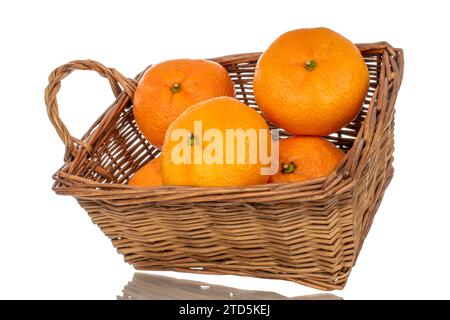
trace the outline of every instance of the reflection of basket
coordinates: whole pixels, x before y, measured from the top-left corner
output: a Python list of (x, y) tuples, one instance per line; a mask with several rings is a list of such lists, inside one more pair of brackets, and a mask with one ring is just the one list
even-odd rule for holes
[[(242, 188), (210, 188), (165, 186), (150, 188), (137, 188), (125, 184), (135, 171), (157, 155), (159, 151), (145, 140), (135, 125), (131, 102), (137, 80), (128, 79), (115, 70), (92, 61), (75, 61), (56, 69), (50, 76), (45, 98), (50, 118), (66, 147), (64, 166), (54, 175), (54, 190), (59, 194), (74, 196), (92, 219), (110, 239), (128, 263), (145, 270), (170, 270), (207, 273), (233, 274), (290, 280), (321, 289), (338, 289), (344, 286), (385, 190), (392, 176), (394, 105), (403, 74), (403, 55), (401, 49), (394, 49), (386, 43), (358, 45), (370, 70), (371, 81), (370, 90), (361, 112), (350, 125), (327, 138), (348, 154), (330, 177), (298, 183), (261, 185)], [(56, 97), (62, 80), (74, 70), (94, 70), (107, 78), (117, 99), (80, 140), (72, 137), (59, 117)], [(235, 83), (237, 97), (251, 107), (257, 108), (252, 91), (252, 77), (259, 53), (234, 55), (214, 59), (226, 68)]]
[(200, 282), (155, 275), (140, 273), (135, 273), (133, 279), (124, 287), (122, 296), (117, 297), (120, 300), (343, 300), (332, 294), (318, 294), (289, 298), (273, 292), (242, 290), (234, 288)]

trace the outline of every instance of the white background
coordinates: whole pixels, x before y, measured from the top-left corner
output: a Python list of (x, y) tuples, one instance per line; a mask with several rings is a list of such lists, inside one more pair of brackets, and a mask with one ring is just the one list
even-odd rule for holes
[[(396, 125), (395, 177), (387, 192), (359, 258), (345, 289), (333, 293), (345, 299), (388, 298), (450, 298), (450, 237), (448, 128), (450, 121), (448, 56), (450, 49), (447, 32), (450, 28), (446, 1), (271, 1), (104, 1), (72, 1), (2, 1), (0, 5), (0, 142), (0, 298), (89, 298), (114, 299), (132, 277), (134, 270), (124, 262), (107, 239), (72, 198), (57, 196), (51, 191), (51, 176), (62, 164), (63, 146), (47, 118), (43, 96), (48, 74), (56, 67), (73, 59), (95, 59), (132, 77), (151, 63), (178, 57), (206, 58), (230, 54), (264, 50), (278, 35), (294, 28), (325, 26), (336, 30), (355, 42), (370, 42), (385, 40), (405, 50), (405, 76), (397, 102)], [(76, 72), (64, 81), (59, 98), (61, 115), (75, 137), (79, 137), (112, 101), (107, 81), (90, 72)], [(247, 289), (274, 291), (287, 296), (310, 294), (318, 291), (289, 282), (227, 276), (202, 276), (177, 273), (172, 276)]]

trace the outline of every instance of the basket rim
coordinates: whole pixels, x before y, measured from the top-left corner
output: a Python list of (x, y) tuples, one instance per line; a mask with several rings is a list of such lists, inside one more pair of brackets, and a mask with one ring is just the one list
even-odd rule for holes
[[(300, 182), (288, 183), (271, 183), (239, 187), (210, 187), (176, 186), (167, 185), (152, 187), (129, 186), (125, 184), (109, 183), (85, 182), (73, 183), (73, 179), (78, 180), (76, 176), (61, 172), (59, 176), (53, 176), (56, 182), (66, 179), (71, 180), (71, 186), (53, 186), (53, 191), (60, 195), (68, 195), (75, 196), (79, 199), (91, 199), (114, 200), (115, 205), (120, 205), (119, 201), (123, 200), (124, 205), (128, 205), (131, 198), (137, 206), (143, 202), (191, 203), (198, 202), (222, 202), (257, 203), (280, 202), (289, 202), (293, 199), (308, 201), (320, 200), (333, 195), (337, 196), (351, 190), (354, 186), (354, 179), (349, 177), (338, 182), (323, 186), (328, 177), (324, 177)], [(90, 188), (88, 194), (86, 188)], [(259, 198), (255, 202), (255, 197)]]
[[(239, 194), (242, 201), (245, 193), (253, 194), (267, 192), (271, 193), (289, 194), (296, 190), (309, 189), (302, 200), (323, 198), (333, 194), (340, 194), (339, 190), (347, 190), (354, 185), (355, 171), (341, 173), (344, 168), (348, 163), (351, 157), (355, 158), (355, 154), (359, 154), (366, 144), (360, 133), (368, 120), (366, 116), (352, 146), (331, 175), (311, 180), (287, 183), (270, 183), (238, 187), (209, 187), (187, 186), (176, 186), (166, 185), (149, 187), (131, 186), (127, 184), (102, 182), (97, 182), (62, 171), (72, 162), (68, 161), (52, 176), (55, 182), (52, 188), (57, 194), (76, 195), (80, 198), (87, 197), (124, 194), (128, 197), (153, 194), (165, 194), (166, 201), (183, 199), (183, 194), (199, 194), (206, 195), (229, 194)], [(396, 95), (401, 83), (403, 72), (403, 49), (395, 48), (385, 41), (372, 43), (361, 43), (356, 45), (363, 55), (379, 54), (385, 59), (383, 64), (398, 64), (393, 68), (395, 72), (385, 72), (384, 77), (389, 80), (397, 79)], [(263, 52), (233, 54), (209, 59), (221, 63), (232, 63), (245, 57), (256, 58)], [(124, 90), (117, 95), (112, 107), (116, 106), (120, 100), (126, 99), (129, 93)], [(79, 147), (77, 156), (88, 155), (87, 151)], [(99, 123), (110, 109), (107, 110), (94, 125)], [(136, 77), (134, 81), (138, 80), (148, 67)], [(224, 196), (224, 200), (231, 200), (237, 198)], [(375, 107), (371, 102), (368, 112)], [(375, 87), (380, 88), (381, 78)], [(89, 188), (89, 195), (82, 195), (86, 193), (86, 188)], [(300, 196), (296, 192), (295, 197)], [(351, 169), (356, 165), (352, 164)]]

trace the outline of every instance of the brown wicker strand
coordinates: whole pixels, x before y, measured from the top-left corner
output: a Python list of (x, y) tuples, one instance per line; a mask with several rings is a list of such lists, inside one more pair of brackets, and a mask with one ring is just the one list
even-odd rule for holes
[(115, 69), (105, 67), (105, 66), (98, 62), (90, 60), (77, 60), (55, 69), (49, 76), (49, 83), (45, 91), (45, 99), (47, 107), (47, 111), (50, 119), (56, 130), (66, 147), (64, 159), (67, 160), (74, 156), (75, 148), (75, 144), (80, 145), (90, 153), (93, 151), (91, 146), (83, 141), (72, 136), (67, 128), (61, 120), (59, 116), (59, 111), (56, 96), (60, 88), (62, 80), (75, 70), (92, 70), (107, 78), (113, 92), (116, 97), (124, 90), (131, 99), (133, 96), (136, 85), (136, 81), (125, 77)]

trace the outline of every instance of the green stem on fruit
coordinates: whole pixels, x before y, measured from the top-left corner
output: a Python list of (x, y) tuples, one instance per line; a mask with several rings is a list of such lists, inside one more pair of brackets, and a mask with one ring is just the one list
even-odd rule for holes
[(196, 138), (193, 133), (190, 133), (188, 137), (188, 143), (191, 147), (192, 146), (196, 143)]
[(289, 174), (293, 173), (296, 169), (297, 167), (295, 163), (293, 162), (289, 162), (291, 163), (282, 163), (281, 173), (282, 172), (284, 174)]
[(170, 88), (172, 93), (177, 93), (181, 91), (181, 84), (179, 83), (174, 83)]
[(317, 62), (314, 60), (306, 60), (304, 67), (309, 71), (313, 71), (316, 67), (317, 66)]

